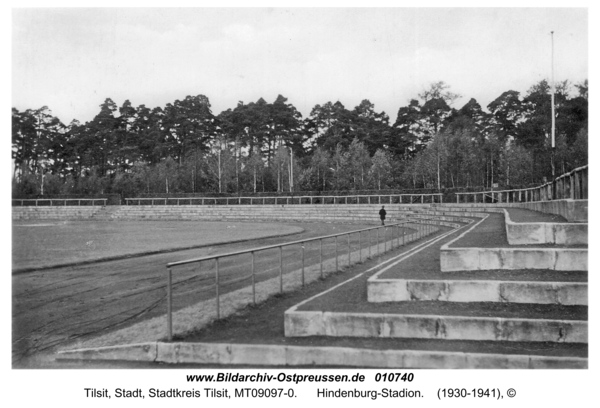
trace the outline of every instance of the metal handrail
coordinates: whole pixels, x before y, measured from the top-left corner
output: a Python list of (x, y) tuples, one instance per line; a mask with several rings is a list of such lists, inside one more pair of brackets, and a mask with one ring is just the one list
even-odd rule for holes
[(332, 238), (357, 233), (379, 229), (386, 227), (398, 226), (412, 222), (413, 221), (403, 221), (398, 223), (368, 228), (341, 233), (300, 240), (279, 244), (270, 245), (246, 250), (232, 252), (218, 255), (214, 255), (187, 260), (168, 263), (166, 268), (172, 267), (210, 260), (217, 258), (221, 258), (240, 255), (255, 252), (295, 245), (306, 243), (313, 241)]
[[(138, 205), (142, 205), (142, 202), (149, 202), (152, 206), (156, 201), (163, 202), (167, 205), (168, 201), (175, 201), (179, 206), (181, 202), (188, 202), (190, 206), (193, 201), (198, 202), (203, 206), (206, 202), (216, 204), (220, 201), (225, 201), (226, 205), (235, 204), (241, 205), (243, 200), (250, 201), (250, 205), (259, 204), (265, 205), (267, 201), (273, 201), (277, 206), (284, 200), (285, 204), (295, 204), (295, 201), (302, 205), (302, 199), (310, 202), (305, 204), (315, 204), (315, 200), (320, 204), (324, 204), (329, 200), (333, 200), (334, 204), (342, 202), (345, 204), (360, 204), (361, 199), (368, 199), (368, 204), (383, 204), (396, 203), (392, 201), (395, 197), (400, 204), (404, 203), (404, 197), (410, 197), (410, 203), (415, 203), (415, 196), (420, 203), (425, 203), (425, 197), (430, 197), (430, 202), (443, 202), (443, 193), (429, 193), (425, 194), (400, 194), (378, 195), (345, 195), (341, 196), (331, 195), (311, 196), (303, 195), (293, 196), (249, 197), (175, 197), (125, 198), (126, 204), (137, 202)], [(372, 198), (377, 198), (376, 203), (372, 203)], [(356, 203), (351, 201), (356, 199)], [(350, 198), (351, 202), (347, 202)]]
[(97, 199), (91, 198), (84, 198), (62, 199), (50, 198), (46, 199), (43, 198), (39, 199), (12, 199), (12, 203), (16, 203), (20, 202), (22, 208), (25, 202), (35, 202), (36, 208), (40, 202), (45, 202), (49, 201), (50, 205), (48, 206), (52, 206), (53, 201), (56, 202), (62, 202), (65, 207), (67, 202), (78, 202), (78, 206), (81, 206), (81, 201), (91, 201), (93, 207), (96, 201), (101, 201), (103, 206), (105, 206), (108, 199), (104, 198), (100, 199), (96, 198)]
[[(172, 305), (173, 295), (172, 290), (173, 268), (186, 265), (214, 260), (215, 270), (214, 286), (217, 318), (220, 318), (220, 286), (229, 284), (232, 282), (220, 282), (219, 259), (246, 254), (252, 254), (251, 274), (252, 282), (253, 303), (256, 303), (255, 275), (255, 254), (265, 250), (279, 249), (279, 291), (283, 294), (283, 268), (282, 255), (283, 247), (301, 245), (302, 254), (301, 283), (304, 287), (305, 257), (304, 259), (305, 243), (320, 241), (320, 251), (319, 260), (321, 277), (323, 277), (323, 240), (330, 239), (335, 239), (336, 250), (335, 261), (335, 271), (339, 270), (338, 257), (339, 259), (338, 238), (342, 236), (348, 236), (348, 266), (351, 265), (351, 253), (350, 235), (359, 233), (359, 261), (362, 262), (363, 258), (362, 252), (363, 248), (361, 237), (363, 232), (369, 231), (369, 257), (371, 257), (371, 245), (372, 239), (370, 231), (377, 230), (376, 244), (378, 257), (381, 252), (380, 247), (379, 230), (383, 228), (392, 228), (391, 245), (390, 249), (394, 249), (394, 240), (400, 247), (400, 227), (409, 224), (416, 224), (425, 225), (424, 229), (417, 228), (417, 240), (435, 231), (428, 222), (420, 220), (403, 220), (401, 222), (339, 233), (278, 244), (220, 254), (173, 262), (167, 264), (167, 327), (169, 341), (173, 339), (172, 324)], [(387, 233), (384, 233), (384, 251), (387, 251)], [(402, 245), (406, 244), (406, 238), (402, 234)], [(394, 230), (396, 234), (394, 239)]]
[(506, 198), (506, 202), (514, 202), (522, 202), (524, 192), (524, 202), (537, 201), (549, 201), (555, 199), (562, 199), (566, 198), (575, 199), (583, 199), (587, 198), (587, 176), (588, 164), (577, 168), (556, 178), (552, 181), (536, 187), (504, 190), (494, 190), (475, 192), (464, 192), (456, 193), (456, 202), (460, 203), (460, 196), (474, 196), (475, 202), (477, 195), (482, 195), (482, 202), (485, 202), (485, 196), (490, 197), (494, 201), (496, 194), (499, 201), (502, 202), (502, 195), (505, 194)]

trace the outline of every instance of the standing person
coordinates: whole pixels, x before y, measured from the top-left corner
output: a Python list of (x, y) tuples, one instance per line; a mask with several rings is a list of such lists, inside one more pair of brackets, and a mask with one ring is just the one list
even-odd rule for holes
[(380, 211), (379, 212), (380, 218), (383, 226), (384, 224), (385, 226), (384, 220), (385, 222), (386, 214), (387, 214), (384, 206), (383, 205)]

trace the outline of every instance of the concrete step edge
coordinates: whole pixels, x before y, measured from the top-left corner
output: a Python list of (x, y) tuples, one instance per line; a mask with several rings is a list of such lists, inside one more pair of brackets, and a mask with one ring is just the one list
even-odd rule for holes
[(588, 284), (584, 282), (534, 282), (530, 281), (452, 280), (385, 279), (369, 279), (367, 283), (367, 296), (369, 302), (435, 301), (446, 302), (484, 302), (571, 305), (588, 306)]
[(156, 342), (84, 349), (78, 349), (58, 352), (56, 360), (142, 361), (172, 364), (202, 364), (234, 366), (238, 365), (277, 366), (299, 367), (304, 366), (335, 366), (384, 368), (465, 369), (548, 369), (552, 368), (577, 369), (587, 369), (589, 359), (578, 357), (562, 357), (530, 355), (469, 353), (459, 352), (410, 350), (380, 350), (344, 347), (316, 347), (222, 343), (168, 343)]
[(498, 341), (552, 342), (577, 343), (588, 343), (588, 321), (570, 320), (533, 319), (487, 317), (395, 314), (383, 313), (358, 313), (287, 310), (285, 314), (284, 321), (285, 337), (323, 336), (350, 337), (438, 339), (455, 340)]

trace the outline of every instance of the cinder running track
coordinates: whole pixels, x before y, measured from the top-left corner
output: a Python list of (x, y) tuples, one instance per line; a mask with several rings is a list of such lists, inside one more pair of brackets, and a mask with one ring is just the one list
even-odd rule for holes
[[(304, 232), (286, 237), (260, 239), (239, 243), (125, 259), (37, 271), (13, 275), (13, 334), (12, 351), (14, 367), (34, 367), (35, 355), (52, 352), (58, 347), (163, 314), (166, 310), (166, 267), (167, 263), (203, 256), (231, 252), (261, 246), (371, 227), (357, 224), (300, 224), (286, 223), (286, 225), (304, 228)], [(201, 270), (192, 271), (179, 285), (180, 295), (176, 299), (176, 308), (184, 307), (213, 296), (213, 293), (199, 293), (195, 290), (212, 283), (214, 272), (211, 265)], [(257, 266), (261, 265), (261, 279), (268, 279), (278, 274), (279, 256), (277, 251), (262, 255)], [(284, 266), (290, 270), (298, 269), (297, 251), (284, 252)], [(225, 262), (221, 267), (223, 279), (232, 278), (240, 271), (234, 260), (229, 268)], [(330, 259), (334, 255), (334, 241), (324, 243), (324, 251)], [(306, 251), (306, 265), (318, 261), (318, 253)], [(242, 282), (224, 289), (225, 293), (248, 283)]]

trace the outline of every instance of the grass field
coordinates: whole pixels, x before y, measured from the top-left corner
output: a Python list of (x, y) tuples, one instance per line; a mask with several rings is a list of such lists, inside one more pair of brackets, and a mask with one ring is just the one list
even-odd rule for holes
[(280, 223), (211, 222), (189, 221), (132, 221), (110, 222), (72, 221), (37, 221), (13, 221), (12, 250), (12, 266), (14, 271), (37, 269), (60, 265), (66, 265), (103, 259), (110, 259), (139, 254), (147, 254), (177, 249), (197, 247), (251, 239), (263, 238), (300, 233), (303, 229), (297, 226), (290, 226)]

